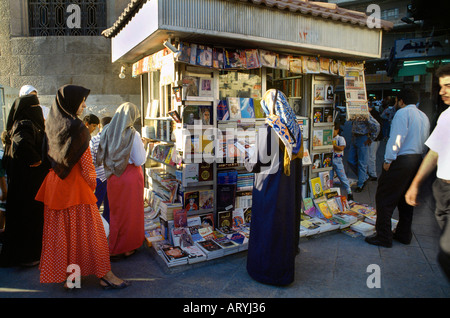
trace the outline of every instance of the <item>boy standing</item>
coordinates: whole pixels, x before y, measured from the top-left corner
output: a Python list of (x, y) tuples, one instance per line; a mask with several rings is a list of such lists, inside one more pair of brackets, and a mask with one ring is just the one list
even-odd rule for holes
[(340, 123), (335, 122), (334, 126), (333, 137), (333, 158), (332, 163), (333, 169), (331, 173), (331, 178), (333, 178), (335, 171), (340, 181), (344, 186), (347, 192), (347, 196), (348, 200), (353, 200), (352, 192), (349, 181), (346, 175), (343, 162), (343, 156), (344, 150), (346, 146), (346, 142), (344, 137), (339, 135), (340, 129)]

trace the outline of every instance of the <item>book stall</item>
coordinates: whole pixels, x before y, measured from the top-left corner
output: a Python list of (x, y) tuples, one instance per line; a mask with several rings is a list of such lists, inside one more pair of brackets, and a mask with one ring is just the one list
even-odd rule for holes
[[(136, 10), (132, 15), (125, 14), (107, 33), (112, 39), (113, 59), (132, 65), (132, 76), (140, 79), (141, 99), (142, 137), (149, 139), (144, 173), (145, 229), (147, 243), (169, 268), (211, 260), (247, 250), (250, 233), (253, 181), (255, 176), (244, 168), (244, 159), (254, 151), (258, 128), (265, 123), (265, 115), (260, 104), (263, 94), (269, 89), (278, 89), (284, 93), (295, 113), (302, 132), (304, 148), (302, 188), (303, 203), (299, 210), (302, 214), (300, 237), (308, 237), (335, 229), (368, 232), (363, 226), (373, 221), (374, 209), (363, 205), (346, 201), (339, 188), (332, 188), (331, 172), (333, 125), (336, 116), (334, 88), (348, 77), (347, 66), (362, 67), (364, 58), (380, 55), (381, 31), (347, 24), (345, 19), (334, 26), (324, 19), (293, 12), (272, 9), (245, 1), (199, 0), (195, 1), (149, 1), (138, 4), (133, 2), (128, 11)], [(285, 22), (287, 17), (299, 21), (313, 20), (318, 28), (332, 32), (339, 30), (347, 35), (363, 35), (353, 51), (336, 41), (332, 49), (326, 46), (332, 39), (321, 39), (296, 30), (288, 34), (282, 29), (272, 39), (264, 35), (275, 33), (277, 27)], [(201, 11), (225, 19), (222, 13), (227, 11), (231, 15), (248, 9), (250, 24), (269, 13), (274, 17), (273, 25), (262, 25), (253, 38), (232, 28), (234, 21), (223, 22), (223, 30), (216, 30), (217, 24), (197, 24), (202, 18), (194, 16)], [(188, 19), (173, 19), (169, 15), (173, 11), (193, 13)], [(361, 82), (349, 82), (348, 88), (360, 89)], [(160, 22), (158, 26), (146, 23), (151, 17)], [(306, 4), (320, 9), (325, 5)], [(362, 100), (358, 100), (350, 106), (361, 105)], [(366, 41), (376, 41), (375, 45), (367, 45)], [(265, 27), (275, 32), (263, 33)], [(178, 23), (186, 23), (182, 26), (171, 26)], [(290, 39), (281, 40), (282, 34)]]

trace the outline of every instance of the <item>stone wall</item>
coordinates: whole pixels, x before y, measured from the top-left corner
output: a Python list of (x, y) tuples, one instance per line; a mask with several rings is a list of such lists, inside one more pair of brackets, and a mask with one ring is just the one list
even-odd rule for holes
[[(65, 84), (72, 84), (81, 85), (92, 90), (86, 102), (88, 107), (85, 113), (93, 113), (99, 116), (112, 115), (121, 103), (129, 101), (140, 106), (140, 95), (139, 78), (131, 78), (131, 65), (126, 65), (126, 78), (120, 80), (118, 76), (122, 65), (111, 62), (111, 41), (101, 36), (59, 36), (35, 37), (21, 36), (26, 30), (21, 22), (26, 11), (23, 4), (21, 8), (17, 7), (20, 0), (0, 0), (0, 84), (18, 89), (22, 86), (28, 84), (35, 86), (39, 92), (39, 97), (42, 105), (50, 106), (59, 87)], [(114, 7), (108, 10), (108, 14), (117, 16), (122, 12), (121, 6), (125, 7), (128, 1), (115, 1)], [(115, 21), (115, 17), (108, 16), (108, 22)]]

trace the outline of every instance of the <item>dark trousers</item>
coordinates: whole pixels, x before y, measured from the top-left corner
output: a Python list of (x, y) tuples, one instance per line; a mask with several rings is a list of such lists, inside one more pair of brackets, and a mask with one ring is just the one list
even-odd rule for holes
[(377, 212), (376, 227), (377, 235), (379, 239), (388, 243), (392, 243), (393, 234), (391, 228), (391, 218), (396, 207), (398, 208), (399, 214), (399, 221), (396, 230), (396, 236), (402, 240), (409, 241), (412, 236), (411, 228), (413, 216), (413, 207), (407, 204), (405, 200), (405, 194), (411, 183), (422, 161), (422, 157), (419, 153), (412, 155), (406, 155), (398, 156), (396, 160), (392, 162), (388, 171), (382, 170), (378, 183), (376, 194), (376, 208)]
[(437, 178), (433, 184), (433, 195), (435, 199), (436, 203), (436, 207), (435, 214), (438, 224), (442, 230), (440, 240), (438, 257), (438, 261), (443, 271), (446, 275), (450, 282), (450, 183), (447, 183), (441, 179)]
[(99, 209), (103, 202), (104, 207), (102, 216), (109, 224), (110, 220), (110, 214), (109, 203), (107, 193), (107, 181), (106, 179), (103, 183), (98, 177), (97, 180), (96, 178), (97, 184), (95, 192), (95, 196), (97, 197), (97, 206)]

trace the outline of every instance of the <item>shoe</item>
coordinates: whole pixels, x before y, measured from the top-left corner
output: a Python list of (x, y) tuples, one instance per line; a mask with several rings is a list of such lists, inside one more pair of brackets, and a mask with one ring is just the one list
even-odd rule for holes
[(123, 280), (121, 284), (119, 285), (114, 284), (103, 278), (100, 278), (106, 285), (99, 284), (101, 285), (103, 289), (107, 290), (118, 289), (123, 289), (131, 285), (131, 282), (130, 282)]
[(366, 242), (372, 245), (380, 246), (390, 248), (392, 247), (392, 242), (389, 242), (391, 243), (382, 240), (375, 234), (373, 235), (365, 238), (365, 240)]
[(367, 180), (372, 181), (377, 181), (377, 177), (375, 176), (376, 177), (372, 176), (369, 176), (369, 179)]
[(348, 193), (347, 196), (347, 200), (353, 200), (353, 194), (352, 193)]
[(367, 180), (366, 180), (361, 187), (357, 187), (355, 190), (356, 193), (358, 193), (362, 192), (367, 183)]
[(407, 238), (403, 238), (398, 235), (395, 232), (393, 235), (393, 239), (403, 244), (408, 245), (411, 243), (412, 237)]

